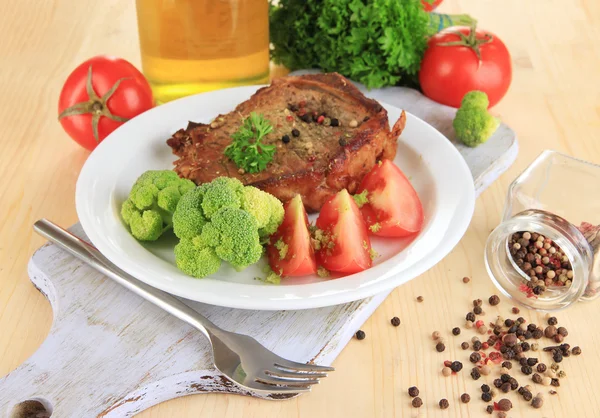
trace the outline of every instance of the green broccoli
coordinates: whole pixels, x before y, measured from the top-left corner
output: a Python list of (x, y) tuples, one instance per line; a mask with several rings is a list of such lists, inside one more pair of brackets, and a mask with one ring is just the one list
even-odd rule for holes
[(230, 207), (225, 207), (213, 215), (210, 222), (203, 226), (200, 238), (204, 244), (215, 249), (216, 254), (223, 260), (228, 262), (237, 269), (241, 270), (248, 266), (257, 262), (263, 254), (263, 248), (260, 243), (256, 219), (246, 211)]
[(197, 277), (204, 277), (219, 269), (220, 262), (215, 264), (215, 259), (226, 261), (239, 270), (257, 262), (264, 252), (260, 241), (275, 232), (282, 220), (284, 214), (283, 205), (273, 196), (253, 187), (243, 185), (236, 179), (221, 177), (204, 184), (187, 193), (180, 199), (172, 218), (174, 232), (181, 241), (176, 248), (175, 254), (177, 266), (187, 274)]
[(460, 106), (453, 121), (453, 125), (457, 138), (466, 145), (470, 147), (475, 147), (487, 141), (497, 129), (499, 125), (499, 120), (488, 112), (489, 101), (487, 96), (484, 92), (478, 91), (471, 91), (464, 96)]
[(175, 246), (174, 250), (177, 267), (185, 273), (197, 278), (202, 278), (211, 274), (216, 273), (219, 269), (221, 264), (221, 260), (212, 247), (206, 246), (199, 236), (192, 238), (184, 238)]
[(283, 220), (284, 214), (284, 209), (282, 204), (277, 198), (270, 194), (251, 186), (245, 186), (242, 195), (242, 203), (241, 208), (255, 217), (259, 229), (258, 231), (260, 238), (265, 238), (274, 233), (277, 229)]
[(134, 237), (141, 241), (155, 241), (167, 230), (172, 227), (172, 217), (181, 196), (195, 187), (194, 183), (189, 180), (180, 178), (175, 172), (168, 170), (148, 171), (142, 174), (133, 185), (128, 197), (122, 205), (121, 212), (123, 220)]

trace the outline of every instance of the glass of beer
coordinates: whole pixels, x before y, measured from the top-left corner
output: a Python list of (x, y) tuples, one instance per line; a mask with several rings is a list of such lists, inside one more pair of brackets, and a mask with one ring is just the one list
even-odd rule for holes
[(157, 103), (162, 103), (191, 94), (235, 86), (267, 83), (269, 76), (269, 34), (268, 23), (269, 5), (268, 0), (136, 0), (138, 25), (143, 73), (150, 82)]

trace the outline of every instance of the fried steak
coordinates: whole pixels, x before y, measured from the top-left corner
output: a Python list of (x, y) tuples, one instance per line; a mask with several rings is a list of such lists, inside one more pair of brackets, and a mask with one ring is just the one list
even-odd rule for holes
[[(382, 158), (393, 159), (396, 153), (398, 138), (404, 128), (406, 119), (404, 111), (390, 131), (387, 112), (377, 101), (367, 98), (347, 79), (336, 73), (290, 76), (274, 80), (270, 86), (261, 88), (248, 100), (238, 105), (234, 111), (217, 117), (211, 124), (189, 123), (187, 127), (176, 132), (167, 142), (179, 159), (175, 163), (175, 170), (180, 176), (201, 184), (222, 176), (239, 178), (244, 185), (251, 185), (272, 194), (284, 202), (292, 198), (296, 193), (301, 195), (307, 211), (316, 213), (331, 196), (345, 188), (353, 194), (366, 173)], [(262, 142), (276, 145), (277, 149), (273, 159), (264, 171), (254, 174), (246, 173), (224, 154), (224, 150), (232, 142), (231, 136), (251, 112), (261, 113), (275, 128)]]

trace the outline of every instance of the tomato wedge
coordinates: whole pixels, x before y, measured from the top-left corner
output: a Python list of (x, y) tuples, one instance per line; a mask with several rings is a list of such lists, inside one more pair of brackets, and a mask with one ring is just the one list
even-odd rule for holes
[(284, 205), (285, 212), (283, 221), (276, 232), (272, 235), (266, 249), (271, 269), (282, 276), (302, 276), (317, 273), (317, 268), (314, 251), (311, 242), (311, 238), (308, 226), (308, 218), (300, 195), (297, 195)]
[(385, 160), (376, 165), (363, 179), (357, 191), (358, 195), (367, 190), (367, 202), (360, 209), (371, 232), (376, 235), (386, 237), (404, 237), (418, 232), (422, 229), (424, 218), (422, 204), (415, 190), (408, 179), (400, 169), (389, 160)]
[(350, 274), (360, 272), (372, 266), (371, 247), (367, 227), (357, 205), (345, 188), (324, 204), (316, 222), (317, 230), (314, 237), (319, 241), (319, 248), (317, 252), (317, 262), (328, 270)]

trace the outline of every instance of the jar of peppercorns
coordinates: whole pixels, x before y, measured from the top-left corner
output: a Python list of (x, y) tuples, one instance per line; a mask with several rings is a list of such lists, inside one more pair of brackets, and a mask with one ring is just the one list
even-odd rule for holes
[(505, 204), (502, 222), (489, 236), (485, 250), (485, 261), (487, 270), (496, 286), (507, 296), (524, 306), (545, 311), (562, 309), (579, 300), (592, 300), (600, 296), (600, 166), (573, 158), (555, 151), (544, 151), (510, 186)]

